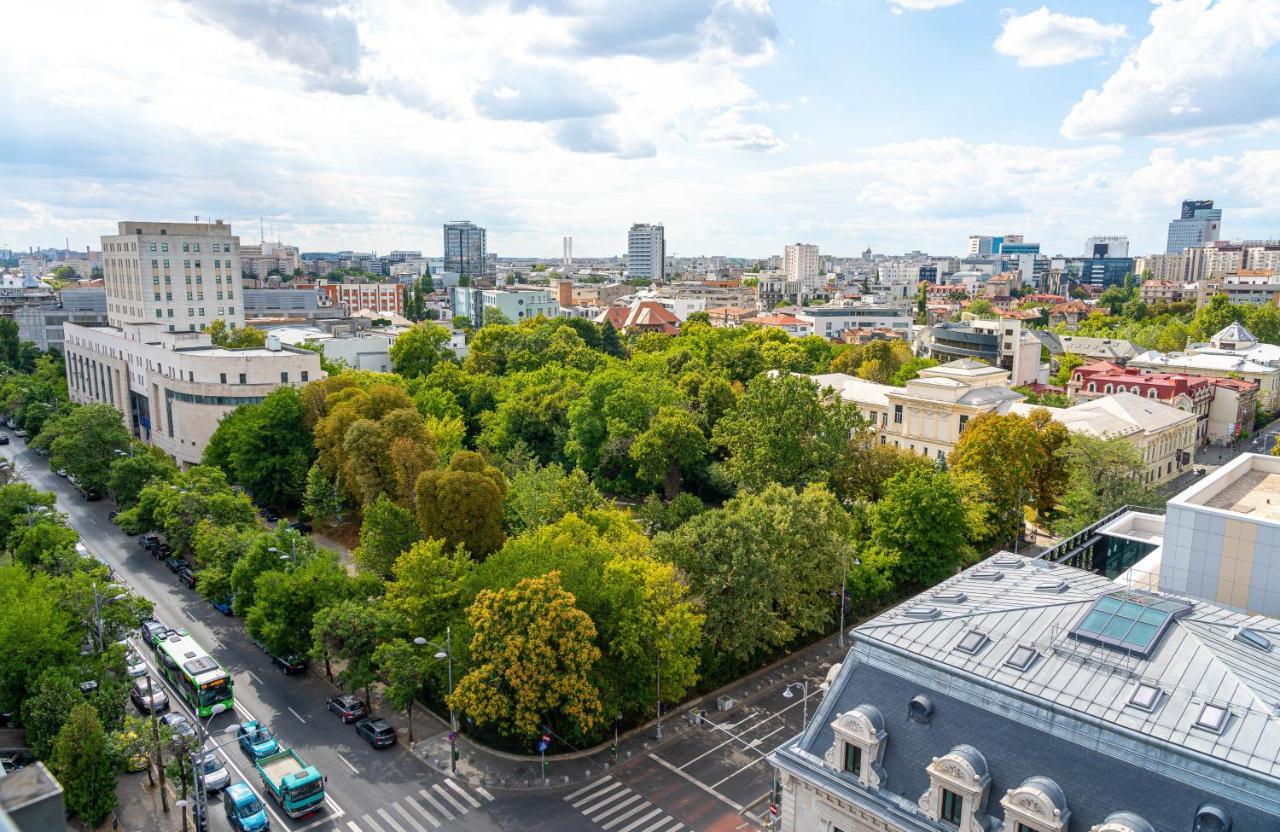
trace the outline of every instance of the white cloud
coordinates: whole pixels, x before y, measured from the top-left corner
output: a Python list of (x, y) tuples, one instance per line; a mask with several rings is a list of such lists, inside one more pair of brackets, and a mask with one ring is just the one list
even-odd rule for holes
[(1088, 17), (1075, 17), (1053, 12), (1044, 6), (1024, 15), (1011, 15), (1006, 19), (1001, 33), (993, 45), (998, 53), (1017, 58), (1019, 66), (1032, 67), (1056, 66), (1102, 55), (1109, 45), (1129, 36), (1123, 24), (1105, 24)]
[(892, 11), (897, 15), (905, 11), (927, 11), (960, 4), (964, 0), (889, 0)]
[(1060, 130), (1069, 138), (1189, 135), (1224, 126), (1254, 125), (1280, 116), (1280, 55), (1275, 47), (1280, 43), (1280, 3), (1276, 0), (1159, 0), (1150, 17), (1151, 31), (1100, 89), (1087, 90), (1066, 117)]
[(765, 153), (778, 153), (787, 150), (787, 144), (773, 132), (771, 128), (764, 124), (743, 122), (737, 112), (728, 112), (714, 119), (700, 134), (701, 141), (709, 145), (730, 147), (734, 149)]

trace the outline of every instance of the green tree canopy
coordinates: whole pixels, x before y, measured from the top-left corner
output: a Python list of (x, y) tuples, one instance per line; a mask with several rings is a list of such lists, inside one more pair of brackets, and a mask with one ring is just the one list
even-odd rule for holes
[(901, 470), (886, 482), (883, 498), (868, 510), (871, 543), (893, 559), (897, 587), (921, 588), (931, 586), (954, 574), (973, 554), (966, 540), (969, 534), (968, 523), (960, 492), (947, 473), (937, 471), (931, 466), (910, 466)]
[(222, 419), (210, 440), (203, 459), (204, 464), (219, 467), (229, 480), (240, 484), (257, 500), (263, 504), (286, 508), (299, 505), (304, 492), (306, 475), (315, 457), (311, 431), (306, 427), (300, 390), (288, 386), (277, 388), (258, 404), (243, 405)]
[(131, 438), (123, 423), (121, 413), (107, 404), (93, 403), (72, 408), (66, 414), (46, 422), (40, 438), (50, 449), (50, 465), (55, 468), (63, 468), (83, 487), (105, 492), (108, 487), (109, 471), (118, 451), (126, 449), (130, 446)]
[(413, 378), (429, 374), (436, 364), (453, 360), (453, 354), (448, 348), (450, 336), (449, 330), (440, 325), (428, 323), (420, 323), (398, 336), (390, 348), (393, 371), (407, 378)]
[(447, 469), (426, 471), (419, 476), (416, 487), (417, 517), (425, 537), (442, 539), (451, 547), (462, 545), (473, 557), (483, 558), (501, 546), (504, 536), (502, 529), (503, 500), (506, 489), (506, 480), (498, 469), (486, 463), (481, 455), (471, 452), (461, 452), (454, 455)]
[(380, 495), (364, 509), (358, 547), (353, 554), (356, 561), (360, 566), (382, 577), (389, 577), (398, 558), (416, 542), (422, 539), (421, 531), (413, 512), (400, 506), (384, 495)]
[(110, 464), (107, 479), (107, 488), (121, 508), (130, 508), (136, 505), (143, 487), (154, 481), (167, 482), (177, 474), (178, 468), (171, 458), (158, 448), (133, 441), (130, 446), (131, 454), (123, 457), (118, 456)]
[(79, 703), (72, 708), (66, 723), (58, 734), (50, 761), (51, 769), (63, 787), (68, 810), (77, 815), (92, 829), (105, 820), (116, 806), (115, 764), (102, 724), (95, 709), (87, 703)]

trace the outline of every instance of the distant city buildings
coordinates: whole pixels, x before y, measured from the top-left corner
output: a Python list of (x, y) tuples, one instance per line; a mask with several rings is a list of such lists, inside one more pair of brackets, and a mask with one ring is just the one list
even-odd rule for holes
[(819, 285), (819, 248), (815, 245), (796, 243), (784, 247), (783, 269), (786, 279), (790, 281), (798, 281), (804, 291), (811, 292), (817, 289)]
[(1129, 242), (1127, 236), (1095, 236), (1088, 239), (1085, 246), (1085, 256), (1089, 258), (1127, 258), (1129, 254)]
[(652, 224), (638, 223), (632, 225), (628, 233), (628, 251), (626, 277), (631, 278), (660, 281), (665, 280), (665, 245), (664, 228), (662, 224)]
[(1213, 200), (1187, 200), (1182, 203), (1181, 216), (1169, 223), (1166, 250), (1166, 254), (1177, 254), (1189, 248), (1196, 248), (1219, 239), (1221, 227), (1222, 210), (1213, 208)]
[(443, 224), (444, 270), (456, 273), (468, 279), (477, 279), (491, 274), (487, 248), (486, 230), (468, 221), (457, 221)]

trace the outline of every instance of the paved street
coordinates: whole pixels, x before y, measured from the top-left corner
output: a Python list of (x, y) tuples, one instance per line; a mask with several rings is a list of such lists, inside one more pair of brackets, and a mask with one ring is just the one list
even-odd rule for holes
[[(585, 780), (549, 790), (505, 789), (450, 779), (407, 751), (402, 716), (388, 715), (400, 728), (402, 743), (386, 751), (375, 751), (324, 708), (335, 689), (317, 672), (284, 677), (249, 640), (239, 619), (222, 616), (192, 591), (180, 586), (165, 566), (145, 552), (108, 519), (110, 501), (86, 503), (17, 438), (4, 452), (15, 459), (20, 474), (35, 486), (58, 494), (58, 505), (89, 547), (116, 568), (120, 579), (156, 604), (156, 617), (171, 626), (184, 627), (234, 675), (237, 713), (216, 716), (209, 727), (215, 737), (230, 723), (255, 719), (273, 728), (284, 746), (294, 749), (328, 777), (324, 812), (295, 821), (285, 817), (271, 800), (265, 798), (274, 829), (358, 832), (496, 832), (503, 830), (604, 830), (608, 832), (721, 832), (759, 828), (767, 809), (771, 775), (763, 760), (769, 749), (800, 729), (804, 706), (798, 687), (793, 699), (782, 698), (783, 685), (801, 678), (809, 682), (809, 708), (817, 704), (817, 687), (834, 657), (829, 645), (742, 685), (737, 706), (720, 714), (709, 701), (708, 719), (692, 724), (682, 717), (669, 717), (664, 741), (638, 748), (620, 764)], [(237, 745), (220, 750), (235, 780), (242, 780), (264, 797), (259, 781)], [(425, 713), (415, 719), (417, 737), (443, 742), (444, 725)], [(128, 832), (152, 832), (153, 819), (125, 817)], [(228, 829), (218, 797), (210, 803), (214, 830)]]

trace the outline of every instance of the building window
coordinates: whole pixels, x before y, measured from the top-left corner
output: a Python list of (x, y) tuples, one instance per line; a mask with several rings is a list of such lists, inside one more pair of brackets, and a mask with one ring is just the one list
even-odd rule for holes
[(959, 431), (962, 433), (966, 427), (969, 416), (962, 414), (959, 418)]
[(948, 789), (941, 789), (941, 805), (939, 819), (946, 822), (959, 826), (962, 818), (963, 798)]
[(894, 424), (903, 424), (903, 405), (894, 405)]
[(239, 384), (243, 385), (247, 383), (247, 377), (245, 373), (239, 373)]
[(306, 383), (309, 379), (309, 371), (301, 371), (301, 381)]
[(281, 383), (288, 383), (289, 380), (287, 371), (281, 373)]
[(220, 383), (222, 384), (226, 384), (227, 382), (226, 373), (220, 373)]
[(157, 244), (154, 242), (149, 243), (149, 248), (151, 252), (156, 252), (157, 248)]
[(862, 748), (845, 742), (844, 747), (843, 762), (842, 771), (853, 774), (856, 778), (860, 775), (861, 767)]

